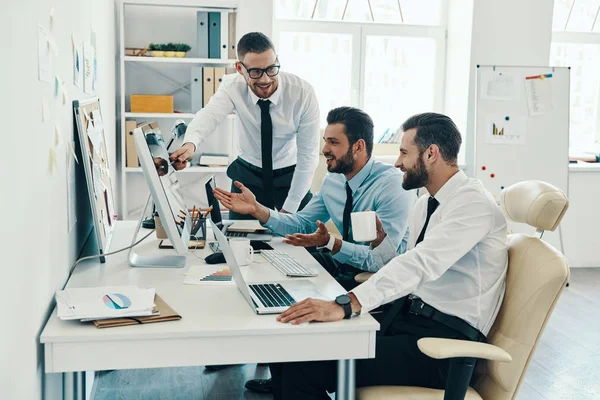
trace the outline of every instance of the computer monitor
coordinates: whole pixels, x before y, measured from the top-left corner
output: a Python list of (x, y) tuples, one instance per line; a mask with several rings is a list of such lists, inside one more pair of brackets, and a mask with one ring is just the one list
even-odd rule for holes
[(222, 217), (219, 202), (214, 196), (213, 192), (216, 187), (215, 177), (211, 176), (205, 184), (205, 188), (207, 197), (208, 205), (210, 208), (212, 205), (211, 216), (211, 220), (218, 225), (222, 222)]
[[(187, 253), (191, 227), (191, 219), (183, 197), (181, 193), (175, 170), (169, 160), (169, 156), (157, 122), (152, 122), (140, 126), (133, 131), (134, 139), (141, 167), (162, 225), (177, 254), (182, 255)], [(133, 260), (130, 251), (130, 264), (134, 266), (157, 267), (183, 267), (185, 263), (185, 256), (141, 256), (134, 253)]]

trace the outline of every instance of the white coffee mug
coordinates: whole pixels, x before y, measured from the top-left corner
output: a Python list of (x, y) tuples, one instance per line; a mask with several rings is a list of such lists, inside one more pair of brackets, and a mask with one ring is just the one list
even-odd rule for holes
[(376, 213), (373, 211), (365, 211), (363, 212), (355, 212), (351, 213), (351, 217), (352, 231), (354, 241), (359, 242), (370, 242), (376, 239), (377, 235), (376, 226)]
[(244, 238), (229, 238), (229, 244), (232, 250), (234, 256), (239, 266), (244, 266), (248, 265), (253, 262), (254, 251), (250, 243), (250, 239)]

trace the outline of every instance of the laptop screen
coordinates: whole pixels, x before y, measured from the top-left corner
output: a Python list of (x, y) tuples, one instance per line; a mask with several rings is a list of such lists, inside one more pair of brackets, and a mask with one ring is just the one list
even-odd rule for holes
[(206, 193), (209, 207), (212, 206), (211, 215), (211, 219), (216, 225), (221, 227), (222, 219), (219, 202), (214, 196), (213, 191), (216, 187), (215, 177), (212, 175), (205, 185)]

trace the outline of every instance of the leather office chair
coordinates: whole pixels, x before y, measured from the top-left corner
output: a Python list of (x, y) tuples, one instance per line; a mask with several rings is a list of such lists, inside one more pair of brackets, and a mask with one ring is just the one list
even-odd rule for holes
[[(445, 391), (418, 387), (380, 386), (362, 388), (357, 391), (359, 400), (415, 399), (424, 400), (439, 400), (476, 399), (497, 400), (514, 399), (521, 383), (538, 341), (560, 295), (568, 280), (569, 270), (567, 261), (561, 253), (538, 237), (524, 234), (513, 234), (508, 236), (509, 258), (504, 301), (496, 320), (488, 336), (489, 344), (436, 338), (424, 338), (418, 341), (419, 349), (428, 356), (439, 359), (463, 360), (471, 358), (480, 359), (471, 380), (471, 372), (462, 375), (462, 380), (449, 378)], [(558, 188), (540, 181), (524, 181), (504, 189), (501, 195), (501, 207), (508, 220), (529, 224), (541, 231), (546, 230), (555, 231), (569, 205), (568, 199)], [(470, 379), (472, 387), (467, 388)], [(361, 280), (369, 278), (362, 275)]]

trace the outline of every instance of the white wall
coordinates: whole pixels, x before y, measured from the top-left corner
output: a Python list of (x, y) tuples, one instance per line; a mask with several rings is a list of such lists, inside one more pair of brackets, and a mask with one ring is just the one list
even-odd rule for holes
[[(77, 256), (90, 226), (85, 204), (77, 204), (80, 211), (78, 226), (69, 234), (67, 230), (66, 143), (74, 134), (71, 102), (64, 105), (53, 97), (53, 84), (38, 81), (37, 31), (39, 24), (49, 28), (49, 11), (54, 3), (55, 17), (52, 32), (60, 54), (53, 56), (54, 70), (66, 85), (71, 100), (89, 97), (72, 84), (71, 32), (75, 33), (78, 41), (90, 38), (90, 29), (95, 29), (97, 36), (97, 53), (99, 66), (98, 89), (107, 137), (111, 165), (115, 165), (115, 22), (113, 1), (81, 0), (21, 0), (0, 2), (0, 34), (5, 43), (0, 58), (1, 95), (0, 106), (5, 154), (1, 167), (2, 191), (0, 209), (3, 213), (0, 238), (1, 248), (0, 258), (3, 274), (0, 284), (0, 303), (4, 305), (0, 338), (0, 399), (38, 399), (43, 397), (50, 399), (62, 399), (62, 377), (58, 374), (43, 376), (43, 349), (39, 344), (39, 334), (45, 323), (52, 305), (54, 292), (65, 284), (69, 267)], [(61, 142), (56, 148), (58, 167), (52, 174), (48, 167), (49, 148), (54, 147), (54, 124), (59, 125), (62, 132)], [(47, 100), (51, 110), (49, 121), (42, 123), (42, 98)], [(80, 184), (73, 189), (84, 194), (86, 187)]]

